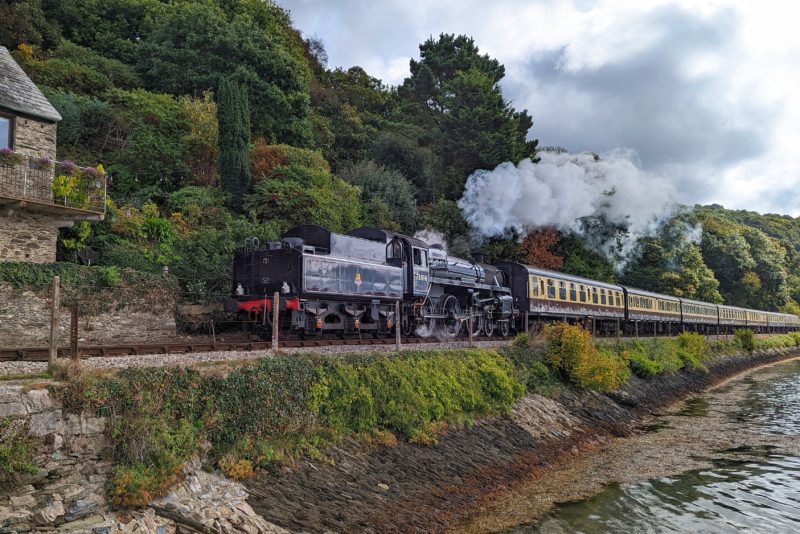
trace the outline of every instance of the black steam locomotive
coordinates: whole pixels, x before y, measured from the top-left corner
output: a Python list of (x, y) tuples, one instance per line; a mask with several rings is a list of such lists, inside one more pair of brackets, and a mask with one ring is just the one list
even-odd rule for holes
[[(234, 298), (229, 301), (228, 310), (243, 316), (264, 338), (272, 334), (271, 316), (273, 293), (279, 292), (280, 329), (309, 337), (325, 334), (386, 336), (399, 327), (403, 335), (454, 337), (471, 329), (474, 335), (508, 335), (514, 330), (528, 330), (530, 320), (536, 325), (553, 320), (580, 323), (601, 335), (667, 335), (687, 330), (711, 334), (730, 333), (742, 327), (765, 333), (799, 330), (800, 320), (796, 315), (739, 308), (659, 294), (509, 262), (487, 265), (477, 253), (474, 262), (450, 256), (440, 247), (409, 236), (374, 228), (359, 228), (344, 236), (314, 225), (302, 225), (287, 232), (280, 240), (262, 245), (252, 238), (235, 251), (233, 270)], [(397, 303), (401, 304), (399, 317), (395, 312)]]
[[(334, 233), (315, 225), (301, 225), (286, 232), (280, 240), (262, 244), (252, 238), (235, 251), (233, 268), (234, 300), (229, 308), (248, 318), (256, 330), (266, 337), (271, 330), (272, 294), (279, 292), (281, 330), (294, 332), (306, 338), (326, 334), (387, 336), (398, 326), (404, 335), (455, 337), (471, 325), (474, 335), (509, 335), (513, 313), (511, 292), (501, 271), (492, 266), (448, 256), (442, 248), (405, 235), (374, 228), (359, 228), (346, 235)], [(400, 302), (400, 317), (396, 316), (396, 305)]]

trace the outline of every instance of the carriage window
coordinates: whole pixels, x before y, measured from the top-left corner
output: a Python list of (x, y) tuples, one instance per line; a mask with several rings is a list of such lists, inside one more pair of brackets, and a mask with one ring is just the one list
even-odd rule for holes
[(538, 297), (539, 293), (539, 287), (538, 278), (536, 277), (530, 277), (529, 281), (531, 290), (531, 296), (534, 298)]
[(592, 288), (592, 301), (594, 304), (598, 304), (598, 293), (596, 288)]
[(555, 288), (553, 280), (549, 279), (547, 281), (548, 290), (547, 293), (548, 294), (548, 298), (553, 299), (556, 297)]
[(566, 283), (564, 282), (559, 282), (559, 299), (564, 300), (568, 299), (567, 298)]
[(587, 300), (586, 290), (585, 286), (581, 285), (580, 286), (580, 293), (579, 291), (580, 297), (580, 302), (586, 302)]
[(621, 293), (617, 292), (616, 293), (616, 306), (618, 307), (622, 307), (622, 297)]
[(545, 283), (543, 279), (541, 282), (540, 280), (541, 292), (541, 296), (544, 297), (545, 295)]
[(577, 301), (577, 297), (576, 286), (574, 283), (570, 283), (570, 297), (569, 297), (571, 301)]
[(600, 292), (601, 303), (602, 305), (606, 305), (607, 304), (606, 291), (605, 289), (601, 289)]

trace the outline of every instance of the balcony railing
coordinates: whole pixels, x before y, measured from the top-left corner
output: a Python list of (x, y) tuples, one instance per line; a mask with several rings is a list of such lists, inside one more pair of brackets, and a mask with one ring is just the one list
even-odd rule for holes
[(0, 150), (0, 197), (15, 199), (53, 206), (60, 206), (102, 214), (106, 212), (107, 176), (103, 171), (90, 167), (80, 167), (68, 161), (53, 161), (46, 158), (38, 158), (7, 150)]

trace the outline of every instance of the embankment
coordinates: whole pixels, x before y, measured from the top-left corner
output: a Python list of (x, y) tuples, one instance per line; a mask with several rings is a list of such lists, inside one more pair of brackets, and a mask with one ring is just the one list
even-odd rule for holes
[(474, 512), (500, 492), (513, 490), (516, 484), (546, 473), (548, 466), (568, 455), (575, 454), (615, 436), (624, 436), (634, 432), (642, 417), (738, 373), (792, 356), (786, 349), (768, 349), (752, 355), (736, 354), (717, 358), (707, 364), (708, 371), (682, 371), (649, 379), (632, 376), (627, 384), (611, 395), (588, 391), (564, 390), (550, 398), (530, 393), (519, 400), (508, 416), (479, 420), (469, 427), (451, 428), (441, 435), (436, 446), (419, 446), (400, 441), (395, 447), (377, 446), (351, 441), (334, 448), (330, 453), (332, 462), (302, 462), (290, 468), (280, 467), (263, 472), (246, 483), (253, 508), (271, 521), (292, 531), (381, 532), (434, 532), (460, 528)]
[[(551, 464), (585, 448), (633, 432), (639, 418), (663, 406), (742, 371), (788, 357), (799, 341), (790, 335), (759, 341), (754, 354), (743, 353), (735, 341), (708, 343), (694, 333), (674, 339), (624, 343), (613, 347), (593, 345), (586, 332), (572, 327), (555, 327), (540, 341), (520, 337), (513, 345), (495, 350), (477, 349), (410, 351), (399, 355), (281, 356), (203, 366), (128, 369), (116, 372), (66, 368), (51, 382), (2, 386), (0, 393), (0, 533), (36, 528), (71, 530), (171, 532), (177, 523), (196, 531), (266, 532), (295, 531), (441, 531), (462, 526), (487, 500), (543, 472)], [(129, 526), (119, 530), (120, 517)]]

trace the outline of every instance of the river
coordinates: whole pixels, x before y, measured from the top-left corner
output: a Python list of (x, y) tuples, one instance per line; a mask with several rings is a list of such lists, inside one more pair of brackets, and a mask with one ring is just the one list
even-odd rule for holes
[(491, 506), (482, 527), (516, 534), (551, 533), (770, 532), (800, 532), (800, 360), (793, 360), (755, 370), (672, 407), (643, 424), (638, 435), (613, 441), (554, 467), (548, 475), (525, 485)]

